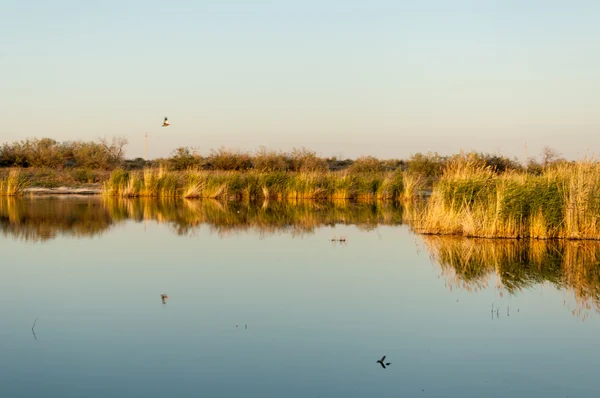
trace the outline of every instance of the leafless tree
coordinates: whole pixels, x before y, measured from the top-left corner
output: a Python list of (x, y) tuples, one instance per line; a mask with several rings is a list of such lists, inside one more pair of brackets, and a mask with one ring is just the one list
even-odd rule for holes
[(120, 163), (123, 160), (125, 152), (124, 151), (124, 147), (128, 144), (128, 140), (124, 137), (113, 137), (110, 144), (106, 138), (100, 138), (99, 140), (100, 144), (104, 147), (109, 154), (111, 163), (116, 164)]
[(542, 150), (542, 152), (540, 156), (542, 165), (544, 168), (560, 160), (561, 160), (561, 154), (552, 148), (547, 146), (545, 146)]

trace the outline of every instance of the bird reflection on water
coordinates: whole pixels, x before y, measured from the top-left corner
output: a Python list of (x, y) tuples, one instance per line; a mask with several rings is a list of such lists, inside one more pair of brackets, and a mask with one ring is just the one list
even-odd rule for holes
[(379, 363), (383, 369), (386, 369), (386, 365), (387, 366), (391, 365), (391, 362), (389, 362), (385, 363), (386, 355), (384, 355), (381, 359), (376, 362)]

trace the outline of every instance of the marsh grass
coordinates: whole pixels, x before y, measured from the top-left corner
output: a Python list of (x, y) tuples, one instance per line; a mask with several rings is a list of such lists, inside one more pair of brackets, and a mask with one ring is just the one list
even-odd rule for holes
[[(398, 200), (414, 196), (423, 180), (412, 178), (400, 171), (359, 173), (318, 171), (310, 172), (286, 172), (282, 171), (266, 172), (213, 171), (191, 170), (176, 172), (159, 169), (146, 169), (142, 171), (127, 172), (116, 169), (104, 185), (104, 193), (109, 196), (126, 197), (170, 197), (250, 200), (281, 200), (324, 199), (329, 200), (344, 199), (365, 202), (380, 200)], [(405, 179), (411, 183), (408, 187), (404, 185)]]
[(587, 161), (562, 164), (546, 169), (540, 176), (511, 171), (500, 174), (465, 157), (460, 157), (449, 163), (438, 183), (434, 186), (431, 197), (418, 216), (414, 218), (413, 227), (417, 233), (459, 235), (470, 237), (553, 239), (557, 238), (580, 239), (600, 239), (600, 227), (598, 220), (600, 213), (600, 163)]
[(20, 169), (16, 168), (9, 170), (7, 177), (0, 180), (0, 196), (18, 196), (23, 194), (24, 189), (28, 187), (29, 181), (27, 177), (22, 173)]
[(549, 283), (560, 289), (567, 289), (572, 292), (577, 306), (572, 311), (574, 315), (584, 315), (586, 310), (594, 310), (600, 313), (600, 269), (597, 265), (600, 261), (600, 245), (596, 242), (584, 241), (512, 240), (467, 239), (458, 237), (423, 236), (423, 241), (433, 260), (440, 265), (447, 285), (451, 289), (458, 288), (474, 291), (487, 288), (494, 278), (501, 296), (505, 292), (513, 294), (540, 284)]

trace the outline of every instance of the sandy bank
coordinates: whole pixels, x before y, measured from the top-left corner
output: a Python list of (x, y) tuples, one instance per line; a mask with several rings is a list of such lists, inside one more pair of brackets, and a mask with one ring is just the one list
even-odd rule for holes
[(92, 186), (88, 187), (77, 187), (79, 188), (69, 187), (46, 188), (38, 187), (32, 187), (24, 189), (24, 194), (39, 195), (98, 195), (102, 193), (102, 188), (98, 186)]

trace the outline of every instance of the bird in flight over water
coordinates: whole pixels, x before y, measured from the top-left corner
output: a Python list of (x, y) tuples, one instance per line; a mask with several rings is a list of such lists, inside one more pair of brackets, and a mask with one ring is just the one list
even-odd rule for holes
[(391, 362), (385, 363), (384, 363), (386, 356), (384, 355), (381, 359), (377, 361), (382, 367), (384, 369), (386, 369), (386, 365), (387, 366), (391, 365)]
[(164, 119), (164, 121), (162, 127), (168, 127), (170, 124), (166, 116)]

